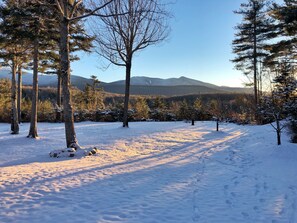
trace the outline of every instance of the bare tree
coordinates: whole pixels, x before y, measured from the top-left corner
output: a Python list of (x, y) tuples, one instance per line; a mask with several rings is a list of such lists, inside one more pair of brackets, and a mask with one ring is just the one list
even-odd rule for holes
[[(261, 108), (260, 106), (262, 116), (267, 120), (276, 132), (277, 134), (277, 145), (281, 145), (281, 137), (282, 129), (286, 126), (280, 122), (283, 120), (285, 116), (284, 114), (285, 112), (284, 101), (282, 97), (277, 93), (279, 92), (274, 91), (268, 96), (264, 97), (263, 96)], [(275, 124), (273, 122), (274, 120)]]
[(123, 127), (128, 127), (128, 108), (130, 92), (130, 80), (131, 76), (132, 60), (135, 53), (151, 45), (157, 44), (163, 41), (168, 37), (169, 31), (169, 27), (167, 21), (169, 14), (166, 10), (165, 4), (162, 4), (160, 0), (116, 0), (103, 9), (105, 15), (113, 15), (109, 17), (100, 17), (100, 20), (97, 20), (92, 23), (97, 45), (98, 46), (97, 53), (115, 65), (125, 67), (126, 71), (125, 97), (124, 106)]

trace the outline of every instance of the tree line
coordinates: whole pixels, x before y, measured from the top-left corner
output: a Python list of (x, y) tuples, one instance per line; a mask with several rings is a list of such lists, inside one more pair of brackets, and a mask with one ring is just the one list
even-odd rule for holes
[[(132, 95), (129, 101), (128, 108), (128, 121), (162, 121), (199, 120), (203, 121), (210, 120), (216, 120), (224, 122), (232, 122), (240, 124), (251, 124), (253, 117), (253, 112), (251, 108), (252, 102), (252, 98), (250, 94), (216, 94), (194, 95), (189, 95), (173, 97)], [(120, 95), (106, 93), (101, 89), (95, 78), (92, 84), (86, 85), (85, 90), (80, 90), (74, 87), (71, 88), (72, 101), (74, 110), (74, 121), (105, 121), (109, 122), (118, 121), (123, 121), (124, 96)], [(53, 88), (41, 88), (39, 91), (38, 120), (42, 122), (61, 122), (60, 113), (64, 113), (56, 105), (57, 91)], [(0, 122), (10, 122), (10, 117), (9, 112), (11, 106), (10, 99), (10, 90), (11, 82), (8, 80), (0, 80), (1, 91), (2, 95), (0, 102)], [(31, 108), (32, 88), (27, 86), (23, 89), (22, 104), (23, 106), (21, 118), (24, 122), (30, 121)]]

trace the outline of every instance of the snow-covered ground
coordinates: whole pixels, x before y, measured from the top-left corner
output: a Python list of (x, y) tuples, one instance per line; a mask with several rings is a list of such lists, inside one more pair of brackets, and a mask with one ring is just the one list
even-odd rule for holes
[(181, 223), (199, 222), (208, 223), (229, 223), (274, 222), (297, 223), (297, 145), (288, 143), (288, 138), (283, 135), (283, 146), (276, 146), (275, 134), (270, 126), (239, 126), (231, 124), (224, 124), (220, 132), (215, 132), (215, 122), (197, 122), (195, 126), (181, 122), (157, 123), (130, 123), (130, 129), (122, 129), (120, 123), (99, 123), (85, 122), (76, 124), (77, 136), (81, 145), (87, 147), (97, 146), (101, 151), (94, 156), (79, 158), (49, 158), (48, 153), (54, 149), (62, 149), (65, 143), (63, 124), (39, 123), (39, 140), (25, 138), (28, 132), (28, 124), (22, 124), (20, 135), (9, 135), (9, 124), (0, 124), (0, 222), (26, 222), (30, 223), (63, 222), (92, 222), (166, 223), (170, 222)]

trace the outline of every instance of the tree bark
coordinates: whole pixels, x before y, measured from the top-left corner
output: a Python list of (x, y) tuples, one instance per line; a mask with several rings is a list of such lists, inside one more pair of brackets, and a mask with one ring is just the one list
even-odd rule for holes
[(18, 120), (20, 124), (21, 122), (21, 108), (22, 92), (22, 68), (20, 65), (18, 68), (18, 92), (17, 90), (18, 94), (17, 100), (18, 114)]
[(126, 76), (125, 93), (124, 107), (123, 122), (123, 127), (129, 127), (128, 124), (128, 108), (129, 104), (130, 90), (130, 81), (131, 77), (132, 59), (127, 63), (126, 64)]
[(56, 101), (58, 108), (56, 112), (56, 122), (61, 122), (61, 113), (62, 97), (62, 91), (61, 87), (62, 81), (61, 76), (61, 72), (59, 71), (57, 75), (58, 77), (57, 92), (57, 101)]
[(29, 133), (27, 137), (32, 138), (36, 138), (38, 137), (37, 128), (37, 115), (38, 107), (37, 109), (38, 103), (38, 73), (39, 53), (39, 38), (36, 37), (34, 41), (34, 46), (33, 65), (33, 85), (32, 100), (31, 113), (30, 126)]
[(73, 148), (77, 149), (80, 148), (78, 144), (74, 127), (74, 123), (73, 110), (71, 103), (70, 80), (70, 67), (69, 44), (69, 21), (68, 19), (64, 17), (61, 22), (60, 25), (60, 41), (61, 63), (61, 68), (62, 88), (64, 113), (65, 130), (66, 140), (66, 144), (67, 148)]
[(253, 69), (254, 93), (254, 98), (255, 114), (255, 118), (256, 122), (259, 122), (259, 118), (257, 114), (258, 100), (258, 86), (257, 69), (257, 27), (256, 14), (254, 19), (253, 38)]
[(12, 106), (11, 109), (11, 134), (19, 134), (19, 125), (18, 118), (17, 101), (17, 96), (16, 75), (17, 67), (15, 62), (15, 58), (13, 59), (12, 70), (12, 77), (11, 94), (11, 102)]

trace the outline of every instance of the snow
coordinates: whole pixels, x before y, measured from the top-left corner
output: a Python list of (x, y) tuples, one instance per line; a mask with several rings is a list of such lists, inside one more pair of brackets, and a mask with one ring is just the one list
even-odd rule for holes
[(196, 122), (194, 126), (181, 122), (148, 122), (130, 123), (130, 129), (122, 128), (120, 123), (101, 123), (84, 122), (76, 124), (77, 136), (80, 144), (88, 148), (97, 147), (100, 152), (90, 157), (52, 158), (48, 155), (51, 150), (64, 148), (65, 141), (63, 124), (39, 123), (39, 140), (26, 138), (30, 124), (21, 124), (19, 135), (9, 135), (9, 124), (0, 124), (0, 222), (93, 222), (108, 223), (112, 222), (147, 223), (159, 222), (164, 223), (174, 222), (178, 223), (201, 222), (205, 223), (226, 222), (230, 223), (271, 222), (297, 223), (297, 145), (288, 143), (288, 137), (283, 134), (283, 145), (276, 146), (276, 134), (270, 126), (239, 126), (232, 124), (224, 124), (219, 132), (215, 132), (215, 122)]

